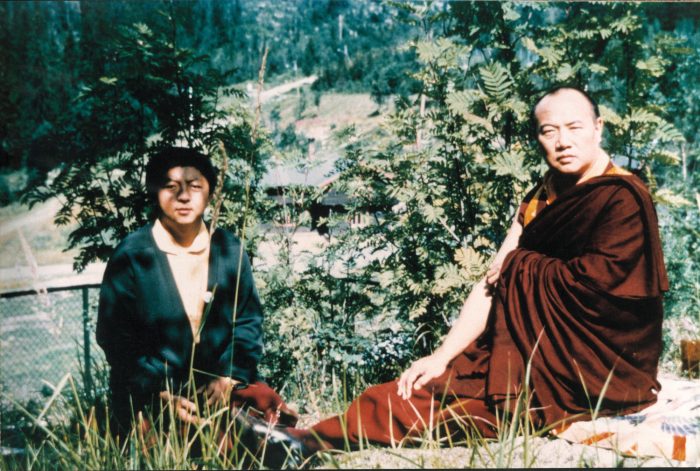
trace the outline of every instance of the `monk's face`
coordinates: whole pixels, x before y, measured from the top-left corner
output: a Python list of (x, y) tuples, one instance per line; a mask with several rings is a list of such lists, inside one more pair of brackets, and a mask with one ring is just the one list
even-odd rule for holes
[(573, 177), (578, 181), (582, 181), (592, 173), (598, 170), (601, 159), (608, 159), (600, 147), (603, 123), (601, 118), (596, 118), (592, 106), (586, 98), (577, 91), (564, 89), (542, 99), (535, 109), (535, 115), (538, 126), (537, 130), (539, 142), (544, 152), (546, 160), (551, 169), (563, 175)]
[(158, 201), (161, 211), (160, 221), (167, 227), (180, 226), (191, 226), (194, 222), (198, 224), (209, 202), (209, 183), (196, 167), (184, 167), (178, 166), (170, 169), (167, 174), (167, 179), (164, 185), (158, 190)]

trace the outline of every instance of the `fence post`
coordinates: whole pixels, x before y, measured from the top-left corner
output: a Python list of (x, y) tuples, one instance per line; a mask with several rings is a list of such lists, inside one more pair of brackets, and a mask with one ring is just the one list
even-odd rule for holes
[(89, 300), (89, 290), (86, 286), (82, 288), (83, 310), (83, 332), (84, 342), (83, 346), (84, 358), (84, 389), (87, 394), (91, 394), (92, 390), (91, 363), (90, 361), (91, 357), (90, 347), (91, 347), (90, 323)]

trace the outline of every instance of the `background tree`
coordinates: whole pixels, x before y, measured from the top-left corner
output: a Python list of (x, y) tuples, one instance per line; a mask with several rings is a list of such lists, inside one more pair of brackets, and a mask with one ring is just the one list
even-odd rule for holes
[[(74, 265), (80, 271), (91, 261), (107, 259), (118, 241), (145, 223), (150, 215), (143, 184), (145, 165), (150, 154), (163, 146), (184, 145), (214, 153), (220, 140), (231, 158), (220, 225), (240, 230), (249, 214), (255, 214), (256, 186), (264, 168), (259, 142), (252, 142), (251, 118), (239, 100), (244, 93), (226, 86), (228, 73), (208, 66), (208, 57), (179, 46), (176, 23), (171, 11), (164, 14), (163, 20), (152, 28), (142, 23), (122, 30), (111, 47), (105, 51), (104, 75), (84, 87), (69, 111), (62, 116), (54, 131), (37, 140), (39, 145), (51, 149), (62, 163), (46, 184), (35, 187), (27, 193), (26, 200), (32, 204), (56, 197), (63, 203), (56, 217), (56, 224), (66, 224), (75, 218), (79, 226), (69, 236), (69, 248), (80, 248)], [(254, 216), (248, 223), (255, 226)]]
[[(265, 45), (272, 45), (267, 62), (267, 81), (285, 80), (303, 73), (320, 75), (314, 90), (365, 90), (374, 70), (390, 63), (406, 63), (403, 53), (391, 47), (406, 40), (409, 28), (395, 19), (390, 6), (367, 0), (348, 2), (324, 0), (296, 0), (278, 1), (238, 0), (223, 2), (212, 0), (197, 0), (186, 2), (158, 1), (145, 2), (65, 2), (8, 2), (0, 4), (0, 56), (3, 66), (0, 72), (0, 110), (5, 119), (0, 129), (0, 173), (21, 169), (34, 175), (33, 182), (42, 182), (47, 172), (62, 162), (51, 147), (44, 148), (45, 136), (54, 132), (83, 86), (92, 84), (114, 67), (114, 45), (123, 30), (140, 21), (152, 28), (163, 19), (163, 11), (171, 11), (177, 20), (174, 26), (179, 46), (204, 59), (192, 65), (194, 72), (201, 73), (208, 69), (228, 70), (224, 86), (256, 79)], [(61, 159), (70, 159), (70, 155), (60, 154)]]
[[(671, 190), (663, 196), (674, 204), (659, 208), (664, 250), (671, 288), (665, 299), (666, 317), (664, 335), (665, 344), (664, 367), (673, 369), (679, 362), (678, 337), (693, 339), (700, 335), (700, 230), (700, 149), (698, 139), (698, 131), (700, 123), (700, 90), (694, 84), (695, 78), (700, 71), (700, 59), (697, 52), (700, 48), (697, 11), (692, 9), (678, 14), (655, 14), (646, 34), (656, 36), (661, 48), (667, 72), (658, 79), (655, 89), (664, 104), (663, 114), (682, 133), (684, 140), (680, 143), (677, 153), (672, 155), (679, 165), (660, 167), (655, 169), (656, 180), (660, 191)], [(653, 13), (660, 13), (660, 5), (645, 5)]]

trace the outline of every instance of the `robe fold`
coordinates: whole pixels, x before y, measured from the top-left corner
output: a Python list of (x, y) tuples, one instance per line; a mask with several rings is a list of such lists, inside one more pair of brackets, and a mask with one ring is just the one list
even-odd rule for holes
[(486, 398), (499, 408), (514, 408), (517, 396), (527, 390), (533, 417), (539, 425), (563, 424), (564, 419), (634, 412), (654, 402), (660, 386), (656, 378), (657, 366), (662, 347), (661, 328), (663, 314), (662, 295), (668, 288), (655, 211), (648, 190), (637, 177), (630, 175), (603, 175), (576, 186), (561, 194), (525, 226), (518, 247), (504, 260), (487, 332), (454, 363), (461, 381), (453, 387), (467, 386), (469, 377), (486, 375)]

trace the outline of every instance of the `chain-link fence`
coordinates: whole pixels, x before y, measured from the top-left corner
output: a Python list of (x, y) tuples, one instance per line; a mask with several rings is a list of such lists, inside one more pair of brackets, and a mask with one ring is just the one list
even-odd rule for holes
[(99, 289), (99, 285), (83, 285), (63, 288), (49, 288), (44, 294), (31, 291), (4, 293), (0, 296), (0, 392), (22, 402), (51, 394), (53, 388), (67, 372), (80, 383), (87, 387), (92, 387), (92, 366), (103, 359), (103, 353), (95, 342), (95, 326)]

